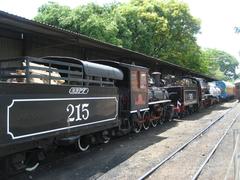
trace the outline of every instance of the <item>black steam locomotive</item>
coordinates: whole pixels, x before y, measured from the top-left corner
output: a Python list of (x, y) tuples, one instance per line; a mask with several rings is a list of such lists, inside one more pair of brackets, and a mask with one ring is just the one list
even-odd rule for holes
[(83, 61), (75, 58), (63, 57), (46, 57), (42, 58), (26, 57), (2, 60), (0, 62), (0, 97), (1, 101), (0, 116), (0, 159), (4, 162), (0, 164), (13, 171), (24, 169), (31, 171), (38, 166), (38, 162), (50, 148), (55, 145), (75, 144), (78, 149), (84, 151), (88, 149), (91, 143), (101, 142), (107, 143), (111, 136), (120, 135), (133, 131), (137, 134), (143, 128), (147, 130), (151, 124), (154, 128), (160, 122), (171, 119), (173, 112), (173, 107), (169, 98), (169, 94), (163, 86), (158, 72), (154, 72), (150, 78), (147, 68), (139, 66), (102, 60), (91, 62)]
[(189, 77), (183, 77), (179, 78), (173, 77), (167, 78), (168, 83), (166, 88), (169, 94), (169, 98), (174, 106), (174, 116), (180, 118), (197, 111), (200, 107), (201, 101), (201, 87), (198, 81), (193, 78)]

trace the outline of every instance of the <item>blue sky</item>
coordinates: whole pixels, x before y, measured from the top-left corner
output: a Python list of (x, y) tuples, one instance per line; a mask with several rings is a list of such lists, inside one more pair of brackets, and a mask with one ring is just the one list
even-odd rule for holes
[[(181, 0), (188, 4), (190, 8), (191, 14), (197, 17), (201, 20), (201, 34), (197, 35), (199, 45), (204, 48), (214, 48), (226, 51), (227, 52), (234, 56), (240, 61), (240, 34), (236, 34), (234, 31), (234, 26), (240, 26), (240, 0)], [(49, 1), (47, 0), (0, 0), (0, 10), (1, 10), (17, 15), (30, 19), (32, 19), (37, 13), (38, 7)], [(94, 2), (100, 4), (114, 2), (114, 0), (53, 0), (60, 4), (67, 5), (73, 8), (81, 4), (85, 4), (89, 2)], [(128, 2), (128, 0), (115, 0), (116, 1), (124, 2)]]

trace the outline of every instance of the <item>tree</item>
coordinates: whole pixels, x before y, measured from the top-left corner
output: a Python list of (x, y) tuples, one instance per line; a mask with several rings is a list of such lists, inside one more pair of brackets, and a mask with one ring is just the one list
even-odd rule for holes
[(219, 78), (219, 79), (232, 80), (236, 79), (238, 76), (236, 72), (236, 68), (238, 67), (239, 63), (236, 58), (227, 53), (226, 52), (214, 49), (206, 49), (202, 51), (202, 60), (206, 62), (209, 68), (208, 71), (209, 75), (212, 75)]
[(177, 64), (190, 68), (195, 71), (204, 73), (207, 71), (206, 66), (201, 59), (201, 53), (200, 48), (196, 42), (196, 35), (199, 31), (200, 27), (200, 23), (198, 19), (194, 18), (190, 13), (188, 6), (184, 3), (176, 0), (133, 0), (126, 4), (113, 3), (101, 6), (91, 3), (86, 5), (82, 5), (74, 9), (51, 2), (44, 5), (39, 8), (37, 16), (33, 19), (37, 21), (56, 26), (80, 33), (97, 39), (149, 55)]
[[(126, 41), (130, 41), (133, 43), (124, 43), (131, 45), (127, 48), (137, 51), (172, 62), (174, 63), (192, 68), (198, 71), (198, 68), (200, 64), (200, 47), (197, 45), (195, 36), (198, 32), (200, 28), (200, 23), (197, 19), (190, 15), (188, 6), (184, 3), (176, 1), (169, 1), (147, 0), (132, 0), (130, 3), (119, 6), (117, 10), (126, 20), (128, 29), (131, 31), (131, 35)], [(123, 43), (125, 42), (123, 39)]]
[(69, 15), (71, 14), (71, 10), (70, 7), (66, 6), (62, 6), (57, 3), (53, 2), (49, 2), (49, 3), (42, 5), (38, 10), (38, 12), (40, 12), (34, 19), (39, 22), (45, 23), (51, 25), (60, 27), (65, 28), (69, 28), (66, 26), (68, 19)]
[(96, 39), (118, 45), (121, 45), (121, 39), (117, 39), (118, 32), (118, 28), (115, 20), (113, 15), (112, 17), (112, 11), (116, 5), (115, 4), (104, 6), (100, 6), (93, 3), (86, 5), (80, 6), (74, 9), (70, 9), (70, 8), (66, 6), (62, 6), (54, 2), (50, 2), (43, 5), (38, 9), (38, 13), (34, 20), (44, 23), (56, 26), (73, 31), (78, 32)]

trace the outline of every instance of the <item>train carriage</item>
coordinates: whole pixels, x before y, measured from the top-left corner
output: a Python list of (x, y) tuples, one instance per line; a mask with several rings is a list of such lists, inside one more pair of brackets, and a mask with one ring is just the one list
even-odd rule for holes
[[(60, 140), (77, 140), (80, 149), (88, 148), (81, 145), (80, 139), (86, 134), (103, 131), (111, 128), (118, 127), (120, 123), (118, 117), (118, 104), (119, 98), (118, 89), (115, 85), (115, 81), (123, 79), (123, 73), (118, 69), (104, 65), (97, 64), (72, 58), (56, 57), (37, 58), (29, 57), (21, 57), (23, 58), (9, 59), (0, 61), (0, 98), (1, 102), (0, 115), (0, 158), (29, 149), (44, 147), (53, 141)], [(15, 168), (21, 168), (17, 166), (26, 166), (26, 164), (20, 163), (26, 160), (26, 153), (22, 153), (20, 157), (19, 154), (13, 155), (11, 159), (14, 163)]]
[(240, 80), (236, 80), (234, 84), (235, 84), (235, 94), (236, 98), (240, 101)]
[(224, 81), (213, 81), (220, 90), (221, 92), (219, 97), (221, 101), (227, 101), (234, 98), (235, 94), (235, 87), (232, 83)]

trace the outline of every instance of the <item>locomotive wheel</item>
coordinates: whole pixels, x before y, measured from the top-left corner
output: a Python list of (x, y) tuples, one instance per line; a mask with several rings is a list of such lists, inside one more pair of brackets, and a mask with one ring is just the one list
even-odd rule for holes
[(138, 122), (134, 121), (133, 122), (133, 132), (138, 133), (140, 132), (142, 128), (142, 124)]
[(32, 152), (31, 152), (28, 154), (24, 163), (26, 167), (25, 168), (26, 171), (31, 172), (35, 170), (36, 170), (39, 165), (38, 152), (39, 151), (34, 151)]
[(156, 128), (155, 127), (157, 126), (158, 122), (158, 120), (152, 120), (151, 123), (152, 127)]
[(30, 172), (35, 170), (35, 168), (36, 170), (39, 165), (39, 162), (36, 162), (30, 166), (29, 165), (24, 169), (29, 172)]
[(159, 124), (162, 125), (163, 125), (164, 121), (163, 119), (160, 119)]
[(161, 117), (160, 117), (158, 122), (159, 122), (160, 125), (163, 125), (164, 121), (164, 116), (163, 118), (164, 114), (162, 113)]
[(78, 150), (83, 151), (87, 151), (88, 150), (90, 146), (88, 142), (88, 138), (87, 138), (83, 136), (84, 137), (80, 137), (77, 141), (76, 145)]
[(103, 143), (105, 144), (109, 143), (109, 142), (111, 138), (107, 136), (104, 136), (103, 139)]
[(137, 114), (133, 114), (131, 118), (132, 120), (132, 131), (135, 133), (139, 133), (141, 131), (142, 127), (142, 123), (140, 123), (138, 122), (138, 118)]
[(144, 123), (143, 124), (143, 128), (146, 130), (148, 130), (150, 126), (150, 122), (149, 119), (150, 121), (150, 116), (149, 111), (145, 111), (143, 114)]
[[(156, 128), (155, 127), (157, 126), (158, 122), (158, 120), (152, 120), (151, 123), (152, 127)], [(151, 116), (149, 117), (154, 117), (154, 114), (151, 110)]]
[(143, 123), (143, 128), (146, 130), (148, 130), (150, 126), (150, 122), (148, 121), (147, 121)]
[(111, 137), (107, 134), (102, 134), (103, 143), (106, 144), (110, 141)]

